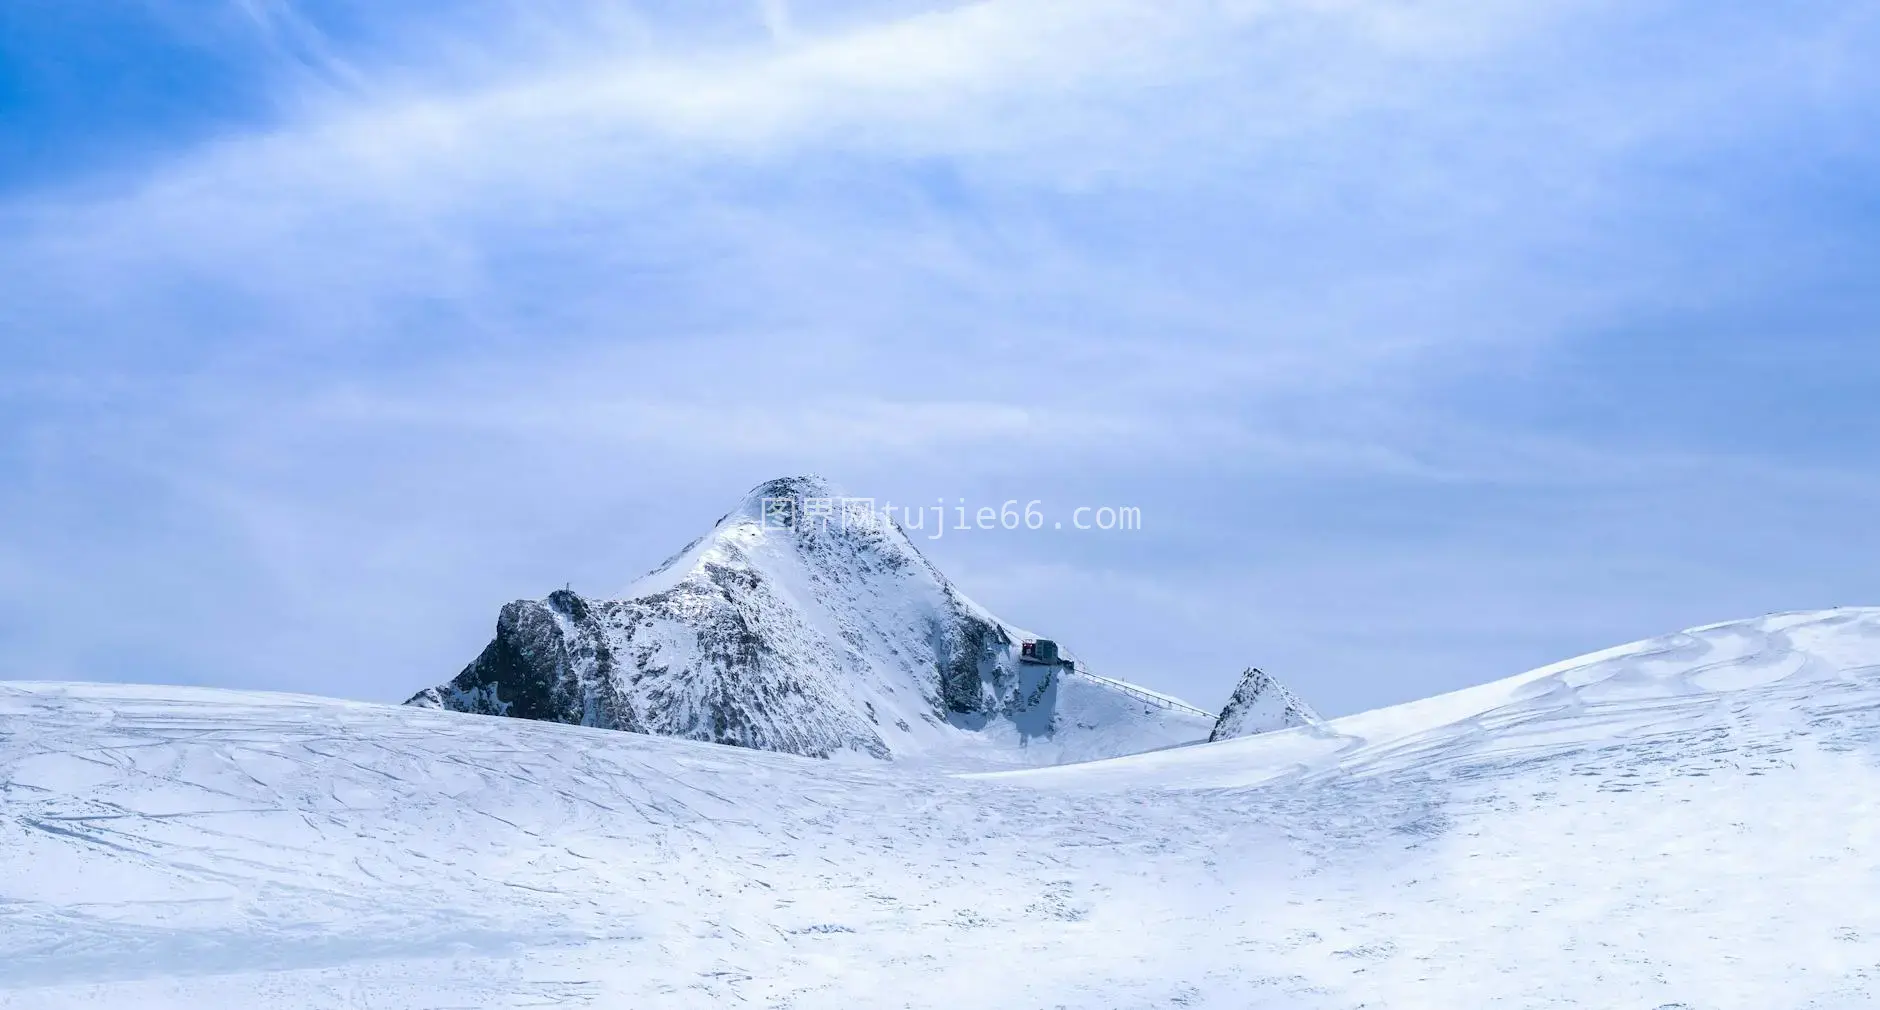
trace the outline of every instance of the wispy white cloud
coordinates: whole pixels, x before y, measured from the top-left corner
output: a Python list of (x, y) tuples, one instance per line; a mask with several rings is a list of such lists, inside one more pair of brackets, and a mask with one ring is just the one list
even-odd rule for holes
[[(1316, 0), (995, 0), (979, 3), (693, 5), (467, 2), (415, 18), (379, 5), (243, 0), (233, 7), (269, 54), (274, 118), (198, 145), (140, 175), (13, 192), (0, 199), (0, 417), (0, 502), (50, 534), (8, 539), (0, 595), (33, 629), (8, 633), (15, 655), (56, 655), (87, 593), (145, 615), (99, 640), (211, 678), (240, 679), (239, 656), (270, 649), (265, 682), (318, 688), (314, 675), (395, 656), (337, 689), (383, 697), (437, 677), (483, 629), (485, 602), (577, 576), (610, 588), (694, 533), (731, 495), (775, 471), (813, 468), (930, 495), (1014, 487), (1061, 495), (1187, 486), (1190, 498), (1260, 494), (1399, 496), (1407, 517), (1466, 525), (1446, 487), (1510, 494), (1507, 515), (1533, 517), (1529, 495), (1633, 494), (1653, 507), (1711, 473), (1738, 489), (1784, 467), (1705, 446), (1615, 444), (1457, 395), (1500, 384), (1548, 396), (1563, 344), (1821, 276), (1824, 252), (1779, 219), (1731, 210), (1778, 187), (1741, 163), (1799, 132), (1864, 158), (1859, 109), (1876, 88), (1853, 40), (1875, 38), (1874, 4), (1810, 4), (1755, 15), (1681, 3)], [(1261, 577), (1366, 592), (1381, 606), (1415, 577), (1366, 582), (1362, 566), (1388, 521), (1355, 529), (1274, 506), (1262, 516), (1296, 540), (1345, 543), (1320, 566), (1291, 553)], [(1237, 543), (1207, 509), (1174, 505), (1186, 533), (1155, 542), (1167, 564), (1227, 593), (1258, 588), (1209, 570), (1194, 542)], [(1182, 595), (1133, 590), (1109, 607), (1094, 596), (1063, 619), (1124, 628), (1142, 607), (1172, 620)], [(1428, 543), (1400, 568), (1458, 586), (1491, 547)], [(224, 589), (242, 597), (247, 630), (228, 644), (183, 641), (174, 629), (207, 619)], [(1031, 544), (989, 566), (1115, 567), (1104, 547)], [(1051, 579), (1021, 580), (1012, 606), (1050, 608)], [(1583, 586), (1597, 566), (1551, 558)], [(1854, 481), (1834, 501), (1867, 501)]]

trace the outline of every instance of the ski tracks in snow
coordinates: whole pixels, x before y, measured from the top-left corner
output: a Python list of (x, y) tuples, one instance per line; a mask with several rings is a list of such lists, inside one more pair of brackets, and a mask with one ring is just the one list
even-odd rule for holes
[(1264, 737), (1034, 772), (958, 777), (901, 766), (828, 762), (602, 731), (284, 696), (121, 686), (0, 684), (0, 1006), (13, 1008), (621, 1006), (1143, 1008), (1656, 1007), (1842, 1010), (1880, 999), (1880, 612), (1779, 616), (1670, 636), (1434, 700)]

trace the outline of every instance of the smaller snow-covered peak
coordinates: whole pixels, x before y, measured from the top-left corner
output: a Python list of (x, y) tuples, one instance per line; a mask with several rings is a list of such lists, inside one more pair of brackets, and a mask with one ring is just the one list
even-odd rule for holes
[(1257, 668), (1248, 668), (1221, 714), (1209, 739), (1213, 742), (1280, 730), (1320, 722), (1320, 717), (1303, 700), (1272, 676)]

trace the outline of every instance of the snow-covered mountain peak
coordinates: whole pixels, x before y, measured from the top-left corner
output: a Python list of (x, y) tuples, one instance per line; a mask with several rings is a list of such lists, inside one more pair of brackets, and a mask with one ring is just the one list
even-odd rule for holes
[[(808, 535), (829, 534), (840, 536), (866, 533), (882, 524), (867, 500), (855, 498), (830, 480), (814, 473), (772, 479), (754, 486), (732, 511), (723, 517), (714, 529), (714, 534), (751, 528), (780, 532), (795, 531)], [(865, 535), (857, 538), (857, 543), (869, 543)]]
[[(751, 489), (733, 510), (722, 516), (713, 528), (627, 588), (624, 598), (662, 591), (711, 564), (749, 564), (767, 555), (776, 563), (793, 563), (788, 554), (820, 568), (882, 570), (915, 569), (925, 571), (937, 584), (951, 585), (927, 560), (899, 527), (874, 507), (872, 500), (853, 497), (820, 475), (808, 474), (768, 480)], [(989, 619), (980, 607), (968, 605)]]
[(1257, 668), (1249, 668), (1243, 675), (1227, 705), (1222, 710), (1209, 740), (1215, 742), (1313, 724), (1321, 721), (1316, 712), (1276, 678)]
[(816, 474), (802, 474), (771, 479), (756, 486), (749, 491), (740, 506), (739, 512), (761, 519), (768, 504), (778, 500), (788, 500), (800, 505), (808, 500), (847, 498), (844, 490), (823, 476)]
[(881, 758), (926, 755), (951, 760), (965, 752), (999, 763), (1039, 764), (1123, 754), (1206, 738), (1212, 719), (1122, 685), (1077, 675), (1064, 667), (1022, 661), (1020, 645), (1031, 636), (969, 600), (925, 558), (899, 526), (821, 477), (806, 475), (768, 481), (755, 487), (707, 533), (635, 583), (617, 600), (590, 600), (566, 591), (504, 607), (491, 645), (454, 680), (413, 697), (414, 704), (677, 736), (815, 756), (854, 752)]

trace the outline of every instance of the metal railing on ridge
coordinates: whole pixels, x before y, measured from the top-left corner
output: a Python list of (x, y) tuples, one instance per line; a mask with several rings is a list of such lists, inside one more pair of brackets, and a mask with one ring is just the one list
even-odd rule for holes
[(1172, 711), (1184, 712), (1210, 719), (1218, 717), (1214, 714), (1180, 701), (1147, 691), (1129, 683), (1095, 674), (1083, 662), (1074, 660), (1067, 669), (1079, 676), (1107, 686), (1144, 701)]

